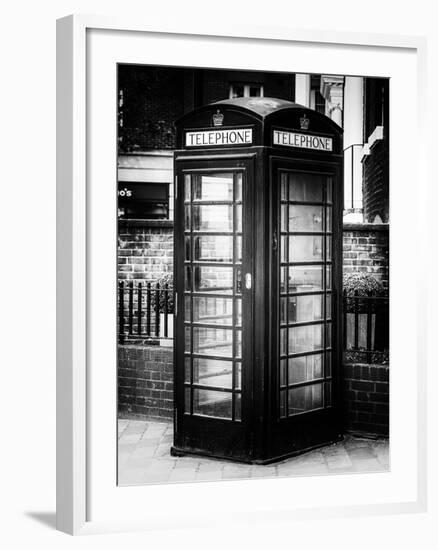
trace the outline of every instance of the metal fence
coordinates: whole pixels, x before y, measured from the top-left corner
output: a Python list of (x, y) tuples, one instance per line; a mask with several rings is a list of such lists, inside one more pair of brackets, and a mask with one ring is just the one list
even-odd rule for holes
[[(164, 285), (129, 281), (119, 281), (118, 288), (118, 335), (119, 343), (149, 339), (154, 340), (173, 338), (173, 322), (174, 300), (173, 288), (166, 283)], [(372, 296), (359, 296), (357, 290), (354, 295), (349, 295), (344, 291), (343, 299), (344, 303), (343, 314), (343, 344), (345, 360), (370, 363), (386, 363), (389, 359), (389, 299), (386, 295), (382, 297)]]
[(174, 301), (173, 288), (166, 283), (163, 285), (130, 281), (119, 281), (118, 286), (118, 337), (119, 343), (125, 343), (130, 340), (168, 338), (173, 338), (173, 313)]
[(360, 296), (356, 290), (354, 295), (349, 295), (344, 291), (343, 325), (344, 335), (343, 333), (344, 355), (347, 360), (370, 363), (384, 363), (389, 361), (389, 296)]

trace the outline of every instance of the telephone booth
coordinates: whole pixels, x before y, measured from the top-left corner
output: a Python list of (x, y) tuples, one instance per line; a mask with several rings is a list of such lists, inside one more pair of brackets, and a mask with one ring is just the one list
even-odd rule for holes
[(175, 420), (173, 455), (198, 454), (253, 463), (268, 463), (335, 441), (341, 437), (339, 378), (341, 361), (342, 173), (342, 129), (326, 116), (289, 101), (271, 98), (236, 98), (204, 106), (182, 117), (177, 123), (177, 149), (175, 153)]

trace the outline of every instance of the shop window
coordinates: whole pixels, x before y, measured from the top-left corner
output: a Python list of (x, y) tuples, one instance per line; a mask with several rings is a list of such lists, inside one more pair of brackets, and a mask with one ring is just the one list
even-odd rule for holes
[(231, 99), (241, 97), (264, 97), (263, 85), (254, 83), (234, 83), (230, 85), (230, 92), (229, 96)]
[(152, 220), (169, 219), (173, 219), (173, 197), (171, 196), (170, 183), (126, 182), (119, 182), (118, 187), (118, 215), (119, 219), (148, 219)]

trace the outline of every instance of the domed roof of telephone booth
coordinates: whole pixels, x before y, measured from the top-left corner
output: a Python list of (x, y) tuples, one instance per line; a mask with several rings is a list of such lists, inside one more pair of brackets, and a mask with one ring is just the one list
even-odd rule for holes
[[(260, 145), (271, 146), (271, 133), (272, 127), (312, 134), (320, 134), (334, 137), (333, 153), (342, 153), (342, 128), (327, 116), (304, 106), (287, 100), (268, 97), (241, 97), (223, 100), (202, 106), (186, 114), (176, 121), (178, 147), (183, 145), (182, 136), (185, 130), (206, 129), (211, 129), (216, 127), (229, 128), (241, 126), (253, 126), (255, 135), (254, 145)], [(302, 124), (305, 119), (307, 124)]]

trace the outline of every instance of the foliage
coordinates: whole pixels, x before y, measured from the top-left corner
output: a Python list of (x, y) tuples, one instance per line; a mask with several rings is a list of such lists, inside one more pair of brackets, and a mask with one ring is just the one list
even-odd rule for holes
[[(159, 285), (159, 313), (165, 313), (165, 300), (167, 294), (167, 313), (171, 314), (174, 313), (174, 302), (173, 279), (173, 274), (166, 274), (166, 275), (157, 280), (152, 286), (151, 301), (151, 307), (154, 312), (157, 306), (156, 296), (156, 292), (157, 284)], [(167, 283), (168, 292), (164, 292)]]
[(382, 283), (373, 275), (369, 273), (350, 273), (344, 274), (343, 281), (343, 287), (347, 296), (353, 296), (357, 293), (358, 296), (381, 296), (385, 295), (385, 289)]

